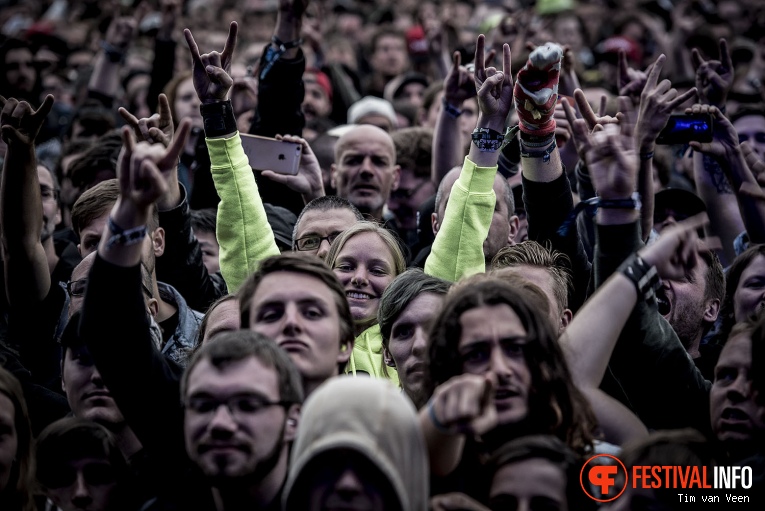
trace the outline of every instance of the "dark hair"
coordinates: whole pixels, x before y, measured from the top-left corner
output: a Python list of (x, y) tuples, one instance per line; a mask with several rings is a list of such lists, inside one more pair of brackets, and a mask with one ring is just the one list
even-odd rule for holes
[(355, 217), (357, 221), (363, 221), (364, 217), (360, 211), (347, 199), (333, 195), (329, 195), (316, 198), (307, 203), (298, 216), (293, 231), (292, 239), (293, 243), (293, 250), (296, 250), (297, 229), (304, 214), (313, 210), (324, 212), (334, 209), (345, 209), (351, 212)]
[(115, 121), (113, 113), (96, 100), (92, 99), (87, 99), (76, 111), (69, 124), (67, 129), (66, 138), (70, 139), (74, 137), (74, 127), (78, 124), (82, 128), (81, 132), (76, 134), (76, 138), (91, 138), (96, 137), (100, 138), (114, 135), (115, 125)]
[(384, 37), (395, 37), (401, 40), (404, 44), (406, 50), (407, 42), (406, 35), (402, 32), (390, 26), (382, 26), (376, 30), (372, 37), (370, 45), (370, 55), (374, 53), (377, 49), (378, 41)]
[(122, 141), (119, 131), (112, 131), (100, 137), (78, 158), (72, 161), (69, 167), (69, 177), (75, 187), (80, 188), (88, 188), (93, 185), (95, 173), (101, 170), (111, 170), (116, 175), (119, 154), (122, 148)]
[(735, 258), (729, 268), (724, 278), (725, 292), (724, 298), (722, 302), (720, 314), (722, 322), (721, 333), (723, 341), (727, 336), (736, 322), (735, 315), (734, 299), (743, 273), (754, 260), (759, 256), (765, 256), (765, 243), (751, 246)]
[(568, 305), (568, 297), (573, 293), (573, 285), (570, 259), (563, 253), (555, 250), (549, 249), (535, 241), (528, 240), (515, 245), (504, 247), (496, 254), (491, 263), (492, 270), (523, 265), (544, 268), (550, 276), (553, 284), (553, 290), (557, 301), (559, 315)]
[(202, 345), (202, 342), (207, 330), (209, 319), (213, 311), (220, 305), (226, 302), (237, 299), (237, 296), (233, 294), (227, 294), (220, 297), (209, 306), (203, 317), (198, 330), (195, 344), (197, 352)]
[[(633, 466), (655, 465), (668, 466), (687, 466), (708, 467), (716, 465), (721, 458), (713, 443), (709, 442), (704, 435), (693, 429), (681, 429), (654, 432), (647, 438), (626, 444), (623, 449), (620, 458), (629, 472)], [(677, 500), (677, 489), (659, 488), (654, 490), (655, 499), (666, 505), (672, 510)]]
[(262, 261), (257, 271), (249, 277), (241, 287), (237, 294), (240, 304), (240, 323), (242, 328), (248, 329), (253, 297), (265, 276), (276, 273), (295, 273), (310, 276), (319, 280), (332, 292), (338, 312), (340, 323), (340, 346), (355, 341), (354, 328), (354, 322), (346, 296), (344, 288), (334, 273), (317, 257), (309, 254), (299, 253), (283, 253), (277, 256), (270, 257)]
[(754, 116), (759, 117), (765, 118), (765, 110), (762, 106), (756, 105), (748, 105), (738, 108), (735, 113), (729, 117), (732, 124), (744, 117)]
[(56, 488), (60, 485), (56, 481), (65, 463), (85, 458), (102, 458), (107, 460), (118, 483), (128, 482), (130, 472), (124, 456), (120, 450), (113, 434), (103, 426), (91, 421), (74, 417), (66, 417), (50, 424), (42, 431), (37, 440), (36, 455), (36, 469), (37, 479), (42, 486), (48, 488)]
[(496, 279), (487, 278), (459, 287), (449, 294), (430, 332), (429, 345), (429, 368), (431, 380), (434, 385), (439, 385), (464, 372), (458, 348), (462, 332), (461, 316), (466, 312), (479, 307), (505, 304), (511, 307), (518, 316), (527, 333), (527, 343), (524, 350), (526, 364), (531, 374), (532, 385), (529, 396), (527, 422), (532, 431), (557, 436), (578, 453), (584, 453), (591, 449), (596, 422), (594, 415), (588, 403), (574, 384), (552, 326), (546, 316), (533, 308), (525, 294)]
[[(180, 389), (182, 399), (185, 399), (188, 388), (189, 378), (195, 367), (203, 360), (208, 360), (214, 367), (220, 371), (230, 364), (254, 357), (266, 366), (274, 369), (278, 376), (279, 388), (279, 399), (284, 402), (292, 404), (302, 404), (304, 396), (300, 374), (285, 351), (278, 347), (273, 341), (258, 333), (247, 330), (240, 330), (232, 332), (224, 332), (216, 335), (215, 342), (211, 342), (201, 347), (191, 358), (182, 376)], [(257, 378), (258, 374), (251, 377)]]
[(396, 163), (404, 169), (410, 170), (415, 176), (430, 179), (431, 171), (433, 130), (425, 127), (412, 127), (398, 130), (391, 134), (396, 150)]
[[(119, 198), (120, 192), (117, 179), (109, 179), (98, 184), (83, 193), (73, 205), (71, 213), (71, 219), (72, 227), (76, 235), (80, 237), (82, 230), (86, 228), (94, 221), (110, 211)], [(155, 231), (159, 226), (158, 210), (155, 203), (151, 209), (151, 213), (148, 223), (149, 232)]]
[(381, 297), (377, 316), (382, 336), (383, 345), (387, 347), (390, 337), (393, 324), (414, 299), (424, 293), (431, 293), (445, 296), (452, 284), (445, 280), (425, 274), (420, 268), (414, 268), (406, 271), (397, 276), (385, 290)]
[(564, 474), (566, 481), (566, 496), (568, 509), (585, 511), (597, 509), (597, 505), (581, 489), (579, 481), (579, 473), (583, 463), (582, 458), (575, 453), (559, 438), (549, 435), (528, 435), (511, 440), (494, 451), (488, 463), (492, 473), (492, 481), (500, 469), (504, 466), (532, 459), (543, 459), (557, 466)]
[(216, 232), (216, 222), (217, 210), (213, 208), (204, 208), (206, 209), (191, 210), (190, 214), (192, 230), (196, 232), (207, 232), (215, 234)]
[(10, 90), (6, 77), (6, 58), (8, 53), (14, 50), (25, 49), (29, 51), (34, 59), (35, 49), (28, 43), (19, 39), (14, 38), (10, 38), (0, 44), (0, 65), (3, 69), (0, 73), (0, 89), (5, 96), (14, 95), (16, 100), (29, 102), (34, 108), (40, 105), (40, 97), (42, 88), (40, 74), (35, 66), (35, 80), (32, 91), (22, 97), (19, 90), (14, 91)]
[(14, 375), (0, 365), (0, 393), (8, 398), (13, 405), (14, 423), (17, 439), (17, 446), (8, 486), (0, 495), (9, 495), (5, 501), (14, 508), (24, 511), (34, 511), (36, 507), (31, 496), (31, 491), (34, 482), (33, 465), (33, 448), (29, 417), (26, 403), (21, 385)]

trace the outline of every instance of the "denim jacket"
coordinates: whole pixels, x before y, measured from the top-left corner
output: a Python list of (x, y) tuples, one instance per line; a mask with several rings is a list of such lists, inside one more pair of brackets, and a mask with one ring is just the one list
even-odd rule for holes
[(164, 283), (158, 282), (157, 284), (161, 298), (168, 303), (173, 304), (177, 308), (179, 316), (177, 329), (162, 349), (161, 353), (184, 367), (188, 357), (196, 346), (197, 335), (203, 316), (202, 314), (189, 308), (186, 302), (174, 287)]

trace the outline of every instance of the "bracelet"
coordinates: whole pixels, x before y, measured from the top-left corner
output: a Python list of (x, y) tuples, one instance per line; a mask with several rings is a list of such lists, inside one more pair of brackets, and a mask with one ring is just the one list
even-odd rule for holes
[(287, 42), (282, 42), (278, 37), (274, 35), (271, 40), (271, 43), (277, 47), (275, 48), (269, 44), (263, 56), (265, 63), (260, 73), (260, 80), (263, 80), (270, 71), (275, 63), (286, 51), (300, 46), (303, 42), (302, 38)]
[(444, 433), (449, 433), (448, 429), (437, 417), (435, 413), (434, 404), (434, 400), (430, 399), (428, 403), (428, 414), (429, 418), (433, 424), (437, 431)]
[(598, 199), (597, 205), (599, 208), (610, 209), (633, 209), (639, 211), (642, 209), (642, 205), (639, 193), (634, 191), (633, 194), (627, 199)]
[(447, 102), (445, 95), (442, 99), (442, 103), (444, 108), (446, 112), (452, 119), (456, 119), (462, 115), (463, 111)]
[(474, 145), (482, 152), (495, 152), (498, 150), (502, 150), (512, 138), (514, 132), (508, 128), (504, 134), (490, 128), (476, 128), (472, 133), (471, 137)]
[(114, 221), (110, 215), (108, 218), (108, 225), (109, 229), (113, 234), (107, 241), (106, 248), (110, 249), (116, 245), (128, 246), (142, 242), (146, 236), (148, 232), (146, 225), (140, 226), (125, 230), (118, 226)]
[(554, 139), (551, 144), (545, 149), (541, 151), (528, 151), (524, 149), (524, 144), (525, 143), (521, 142), (521, 154), (520, 152), (522, 158), (542, 158), (544, 163), (549, 163), (551, 156), (550, 156), (556, 147), (556, 143)]
[(640, 153), (639, 157), (641, 161), (646, 161), (652, 159), (654, 156), (654, 151), (649, 151), (651, 152), (644, 153)]
[(584, 211), (589, 215), (594, 217), (597, 212), (598, 208), (611, 209), (632, 209), (640, 211), (642, 207), (642, 203), (638, 192), (633, 192), (629, 199), (603, 199), (596, 197), (581, 201), (575, 206), (566, 218), (557, 232), (561, 237), (567, 237), (573, 226), (580, 212)]
[(111, 44), (106, 41), (101, 41), (100, 45), (103, 50), (106, 57), (112, 63), (124, 63), (125, 59), (125, 51)]
[(229, 135), (237, 131), (236, 120), (233, 111), (232, 105), (230, 100), (200, 105), (200, 112), (203, 118), (204, 129), (206, 138), (220, 137), (218, 136)]
[(661, 286), (659, 275), (655, 266), (649, 266), (638, 254), (634, 254), (626, 260), (622, 264), (617, 271), (623, 274), (632, 281), (635, 285), (639, 296), (642, 296), (645, 300), (649, 300), (654, 297), (656, 292)]

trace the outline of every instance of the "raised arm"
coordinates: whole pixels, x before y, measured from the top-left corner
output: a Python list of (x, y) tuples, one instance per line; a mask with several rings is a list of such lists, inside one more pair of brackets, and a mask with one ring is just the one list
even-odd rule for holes
[(653, 183), (653, 169), (652, 164), (656, 140), (661, 131), (666, 125), (670, 116), (674, 111), (696, 95), (696, 88), (692, 88), (680, 95), (668, 79), (657, 82), (666, 60), (665, 55), (660, 55), (649, 71), (645, 85), (640, 96), (639, 109), (635, 133), (636, 145), (640, 163), (638, 183), (638, 190), (642, 200), (641, 219), (642, 240), (647, 241), (653, 227), (654, 198)]
[(475, 82), (479, 106), (479, 114), (476, 131), (488, 138), (473, 142), (457, 182), (453, 186), (439, 230), (434, 241), (431, 253), (425, 263), (425, 273), (451, 281), (456, 281), (465, 276), (485, 272), (485, 259), (482, 245), (488, 234), (496, 200), (493, 187), (501, 143), (505, 127), (505, 121), (512, 105), (511, 55), (507, 43), (503, 48), (503, 68), (501, 72), (493, 67), (485, 68), (485, 37), (479, 34), (476, 47), (475, 70)]
[(143, 7), (139, 7), (133, 16), (118, 16), (114, 17), (108, 28), (104, 39), (101, 44), (101, 49), (96, 55), (90, 80), (88, 84), (88, 93), (99, 99), (105, 106), (110, 108), (116, 98), (120, 85), (121, 69), (124, 62), (128, 48), (134, 37), (138, 24), (146, 11)]
[[(143, 248), (146, 242), (147, 226), (152, 205), (168, 189), (168, 176), (175, 171), (175, 165), (190, 130), (190, 122), (186, 119), (181, 122), (172, 144), (167, 148), (146, 142), (135, 142), (129, 128), (123, 128), (123, 145), (118, 164), (120, 195), (109, 216), (89, 278), (80, 325), (80, 336), (86, 344), (103, 378), (128, 422), (144, 446), (152, 450), (182, 452), (183, 446), (179, 439), (182, 426), (179, 385), (182, 368), (158, 352), (152, 339), (149, 319), (142, 291), (141, 264)], [(158, 422), (163, 424), (163, 428), (156, 428)]]
[[(176, 163), (174, 171), (167, 175), (167, 190), (157, 201), (160, 225), (165, 231), (165, 251), (161, 257), (157, 259), (157, 279), (171, 285), (182, 295), (193, 310), (205, 311), (210, 304), (227, 292), (225, 284), (220, 274), (209, 275), (205, 267), (200, 246), (192, 231), (187, 192), (179, 182)], [(122, 107), (119, 112), (133, 130), (137, 140), (161, 144), (167, 148), (171, 143), (174, 135), (174, 124), (168, 99), (164, 94), (159, 94), (159, 112), (148, 118), (138, 119)]]
[(7, 298), (12, 306), (39, 304), (48, 294), (51, 284), (51, 268), (41, 239), (43, 222), (43, 209), (40, 185), (37, 174), (37, 164), (34, 148), (35, 140), (54, 102), (53, 96), (48, 95), (39, 109), (35, 110), (26, 102), (0, 96), (2, 137), (8, 147), (4, 163), (0, 193), (0, 223)]
[(233, 293), (256, 268), (262, 259), (279, 253), (249, 162), (242, 148), (230, 100), (225, 100), (233, 83), (229, 72), (237, 38), (238, 25), (232, 21), (226, 45), (221, 53), (215, 51), (201, 55), (191, 32), (187, 28), (184, 32), (192, 57), (194, 86), (201, 103), (200, 109), (203, 117), (207, 145), (210, 153), (211, 171), (217, 192), (221, 200), (218, 206), (217, 227), (216, 231), (220, 249), (220, 261), (221, 271), (229, 291)]
[(439, 112), (434, 132), (433, 141), (431, 176), (432, 181), (437, 185), (449, 171), (456, 166), (461, 164), (464, 158), (464, 149), (459, 117), (462, 113), (461, 108), (465, 100), (476, 95), (475, 80), (467, 68), (461, 65), (461, 52), (454, 51), (452, 65), (444, 81), (443, 103)]
[[(722, 250), (719, 255), (724, 267), (731, 263), (735, 255), (733, 243), (735, 238), (744, 228), (735, 193), (738, 189), (734, 183), (730, 183), (726, 177), (735, 154), (738, 141), (731, 138), (730, 128), (715, 123), (713, 146), (696, 146), (693, 157), (693, 168), (697, 192), (706, 204), (710, 219), (709, 229), (712, 234), (719, 237), (722, 243)], [(692, 60), (696, 73), (696, 82), (699, 94), (699, 103), (720, 109), (724, 108), (726, 99), (733, 82), (733, 65), (726, 39), (721, 39), (719, 44), (720, 60), (705, 61), (695, 48), (692, 53)]]

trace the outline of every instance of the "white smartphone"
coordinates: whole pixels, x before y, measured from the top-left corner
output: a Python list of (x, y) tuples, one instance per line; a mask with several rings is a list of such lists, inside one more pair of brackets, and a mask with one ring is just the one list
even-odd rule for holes
[(295, 175), (298, 173), (300, 160), (302, 153), (302, 147), (300, 144), (278, 140), (271, 138), (245, 134), (240, 134), (244, 151), (248, 158), (250, 166), (256, 170), (270, 170), (280, 174)]

